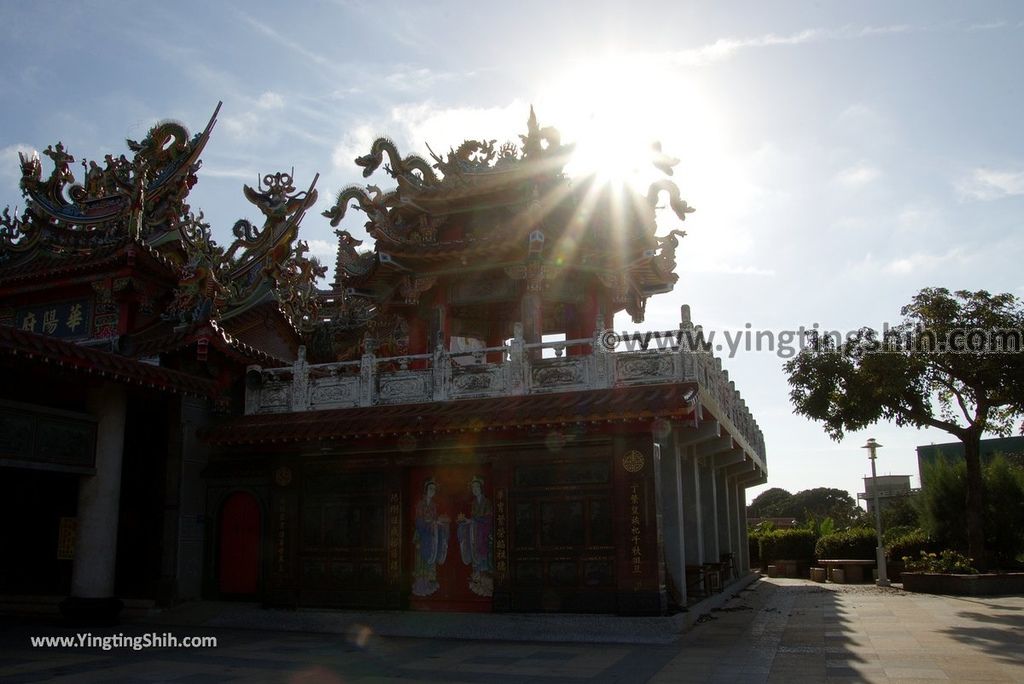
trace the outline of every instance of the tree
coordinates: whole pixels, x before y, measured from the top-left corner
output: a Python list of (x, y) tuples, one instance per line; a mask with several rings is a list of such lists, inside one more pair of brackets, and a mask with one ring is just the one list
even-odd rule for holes
[[(1017, 556), (1024, 550), (1024, 470), (1011, 465), (1003, 456), (999, 455), (982, 468), (986, 495), (986, 504), (984, 513), (987, 551), (997, 567), (1006, 570), (1015, 569)], [(944, 547), (961, 548), (965, 540), (962, 519), (962, 503), (966, 487), (966, 464), (962, 461), (953, 463), (941, 459), (926, 465), (928, 486), (920, 495), (917, 504), (920, 509), (923, 526), (929, 535)]]
[(920, 522), (918, 512), (914, 504), (912, 494), (899, 499), (894, 500), (883, 506), (881, 510), (881, 520), (883, 532), (887, 532), (890, 528), (899, 527), (913, 528), (918, 526)]
[[(817, 334), (810, 335), (807, 346), (785, 365), (796, 413), (823, 423), (826, 433), (838, 442), (846, 431), (860, 430), (885, 419), (902, 426), (935, 427), (953, 435), (964, 444), (966, 473), (965, 518), (969, 553), (980, 567), (988, 566), (985, 544), (983, 487), (979, 445), (983, 433), (1009, 435), (1017, 418), (1024, 414), (1024, 350), (1020, 347), (1024, 328), (1024, 306), (1012, 293), (993, 295), (985, 291), (950, 291), (943, 288), (925, 288), (912, 298), (911, 303), (901, 309), (902, 323), (881, 333), (866, 327), (842, 340)], [(992, 350), (1001, 343), (1003, 350), (997, 354)]]
[(847, 527), (856, 516), (857, 504), (847, 491), (834, 488), (818, 487), (799, 491), (780, 507), (778, 515), (795, 517), (805, 522), (811, 519), (832, 518), (837, 526), (841, 528)]
[(772, 517), (772, 514), (765, 511), (774, 509), (776, 505), (789, 500), (793, 495), (785, 489), (777, 488), (769, 488), (753, 499), (747, 508), (747, 516), (752, 518), (763, 517)]

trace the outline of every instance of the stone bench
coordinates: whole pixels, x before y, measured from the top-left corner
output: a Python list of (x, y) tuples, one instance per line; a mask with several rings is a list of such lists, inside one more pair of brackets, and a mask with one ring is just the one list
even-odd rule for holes
[(817, 563), (825, 568), (827, 581), (831, 581), (835, 583), (859, 583), (863, 582), (865, 567), (875, 567), (876, 560), (846, 559), (821, 559)]

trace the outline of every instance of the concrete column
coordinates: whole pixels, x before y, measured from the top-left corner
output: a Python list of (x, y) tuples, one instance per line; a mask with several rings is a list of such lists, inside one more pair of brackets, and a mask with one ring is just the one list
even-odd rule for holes
[(719, 562), (717, 488), (715, 484), (716, 476), (715, 469), (706, 463), (698, 463), (698, 470), (700, 481), (700, 506), (702, 513), (702, 519), (704, 554), (704, 563)]
[(687, 564), (698, 565), (705, 563), (704, 551), (701, 497), (701, 487), (699, 467), (696, 456), (696, 447), (692, 445), (678, 448), (680, 458), (683, 499), (683, 524), (684, 557)]
[(97, 417), (96, 474), (80, 478), (77, 515), (78, 524), (72, 573), (71, 598), (63, 605), (64, 613), (72, 617), (94, 617), (98, 619), (113, 619), (122, 606), (114, 595), (121, 474), (126, 416), (126, 391), (122, 385), (106, 384), (90, 394), (88, 402), (89, 412)]
[(679, 592), (682, 605), (686, 604), (683, 494), (680, 454), (674, 439), (670, 437), (661, 443), (660, 471), (664, 552), (668, 572), (673, 584)]

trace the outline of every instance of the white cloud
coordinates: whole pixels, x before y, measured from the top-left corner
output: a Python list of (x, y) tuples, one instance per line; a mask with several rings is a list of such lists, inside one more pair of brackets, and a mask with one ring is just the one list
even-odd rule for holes
[(285, 36), (273, 28), (259, 21), (250, 15), (243, 13), (239, 13), (240, 17), (254, 29), (268, 38), (282, 46), (321, 66), (335, 71), (337, 66), (323, 56), (307, 49), (299, 43)]
[(898, 275), (902, 275), (924, 271), (933, 270), (951, 263), (963, 263), (971, 257), (961, 248), (954, 248), (943, 254), (915, 253), (905, 257), (889, 261), (884, 267), (885, 271)]
[(237, 116), (223, 116), (220, 122), (229, 135), (236, 139), (249, 139), (256, 135), (259, 122), (259, 118), (253, 112), (245, 112)]
[(16, 143), (0, 149), (0, 176), (6, 180), (17, 180), (21, 178), (21, 171), (19, 153), (29, 156), (34, 154), (38, 154), (34, 148), (26, 144)]
[(529, 105), (517, 99), (505, 106), (480, 108), (468, 107), (457, 107), (441, 108), (429, 102), (392, 108), (392, 119), (404, 129), (403, 137), (415, 148), (425, 152), (427, 143), (438, 155), (446, 153), (449, 147), (458, 146), (465, 138), (508, 140), (518, 141), (517, 134), (526, 132), (526, 124), (529, 114)]
[(714, 260), (695, 260), (686, 264), (685, 271), (693, 273), (714, 273), (734, 275), (743, 275), (773, 277), (777, 275), (776, 269), (768, 269), (747, 265), (741, 265), (725, 263)]
[(456, 76), (450, 73), (436, 72), (424, 67), (406, 67), (402, 66), (382, 78), (384, 84), (395, 90), (404, 92), (421, 91), (438, 83), (452, 79)]
[(376, 136), (373, 128), (366, 124), (360, 124), (348, 127), (343, 134), (341, 139), (334, 147), (332, 154), (332, 164), (335, 169), (347, 173), (355, 170), (354, 159), (359, 156), (367, 154)]
[(957, 191), (962, 199), (986, 201), (1012, 196), (1024, 195), (1024, 171), (1002, 170), (982, 167), (974, 169), (971, 173), (957, 181), (956, 186)]
[(678, 51), (668, 55), (676, 64), (686, 66), (701, 66), (726, 59), (740, 51), (755, 48), (796, 45), (834, 40), (849, 40), (873, 36), (911, 32), (923, 29), (909, 25), (897, 25), (869, 26), (856, 27), (850, 26), (835, 29), (811, 28), (787, 35), (765, 34), (749, 38), (723, 38), (709, 44), (695, 48)]
[(977, 31), (992, 30), (1006, 27), (1008, 25), (1006, 21), (1000, 20), (993, 21), (973, 24), (967, 27), (967, 31)]
[(284, 100), (281, 95), (272, 91), (266, 91), (261, 94), (257, 101), (257, 106), (263, 109), (278, 109), (284, 107)]
[(315, 256), (325, 264), (333, 264), (336, 254), (336, 245), (326, 240), (317, 239), (307, 240), (310, 255)]
[(871, 183), (878, 178), (881, 174), (879, 169), (864, 163), (860, 163), (842, 170), (835, 177), (835, 181), (841, 185), (851, 189), (860, 188)]
[(201, 176), (213, 178), (230, 178), (243, 180), (249, 182), (255, 182), (260, 176), (256, 170), (248, 168), (227, 168), (211, 167), (204, 165), (200, 173)]

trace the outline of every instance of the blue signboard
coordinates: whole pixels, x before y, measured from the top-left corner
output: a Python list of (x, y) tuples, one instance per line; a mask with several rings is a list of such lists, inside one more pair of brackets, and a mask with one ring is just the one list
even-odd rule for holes
[(15, 327), (20, 330), (67, 339), (86, 338), (91, 335), (92, 315), (92, 305), (89, 299), (71, 302), (53, 303), (18, 309), (15, 319)]

